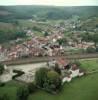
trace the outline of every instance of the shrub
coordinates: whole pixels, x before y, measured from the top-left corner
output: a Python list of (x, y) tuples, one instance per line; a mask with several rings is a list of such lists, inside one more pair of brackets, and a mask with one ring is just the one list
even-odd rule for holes
[(36, 91), (36, 87), (34, 83), (29, 83), (28, 85), (28, 89), (30, 94)]
[(22, 87), (18, 88), (17, 92), (16, 96), (17, 94), (17, 100), (27, 100), (27, 99), (29, 95), (29, 91), (27, 87), (25, 86), (20, 86)]
[(95, 53), (96, 51), (96, 49), (92, 47), (88, 47), (86, 50), (87, 53)]

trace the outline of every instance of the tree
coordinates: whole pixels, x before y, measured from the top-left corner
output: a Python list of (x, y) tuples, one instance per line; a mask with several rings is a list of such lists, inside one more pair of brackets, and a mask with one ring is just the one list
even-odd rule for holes
[(62, 38), (57, 40), (59, 44), (60, 45), (67, 44), (67, 39), (66, 38)]
[(46, 79), (47, 74), (48, 70), (47, 68), (40, 68), (40, 69), (36, 71), (35, 75), (35, 79), (36, 85), (43, 88), (43, 85)]
[(29, 83), (28, 86), (29, 93), (32, 93), (36, 91), (36, 87), (34, 83)]
[(98, 45), (96, 48), (96, 52), (98, 52)]
[(14, 20), (13, 23), (13, 25), (18, 26), (19, 24), (18, 20)]
[(84, 33), (86, 34), (81, 34), (81, 39), (82, 37), (81, 41), (83, 41), (88, 42), (92, 40), (92, 35), (88, 33)]
[(4, 70), (4, 65), (2, 64), (0, 64), (0, 76), (3, 72)]
[(8, 29), (4, 30), (0, 30), (0, 43), (9, 42), (11, 40), (16, 40), (18, 38), (22, 38), (26, 37), (26, 32), (22, 31), (24, 30), (17, 29), (15, 28), (14, 30), (14, 28), (10, 30)]
[(17, 93), (17, 100), (27, 100), (29, 93), (29, 91), (27, 87), (25, 86), (21, 86), (23, 87), (18, 88)]
[(61, 45), (63, 44), (63, 39), (59, 39), (57, 40), (60, 46)]
[(44, 85), (44, 88), (49, 91), (51, 92), (59, 90), (61, 86), (61, 80), (60, 76), (57, 72), (53, 71), (48, 71), (47, 75), (47, 79)]
[(98, 39), (98, 34), (96, 33), (91, 34), (87, 33), (87, 34), (82, 35), (82, 40), (86, 41), (84, 42), (89, 42), (90, 41), (94, 42), (95, 49), (97, 47)]
[(4, 96), (0, 96), (0, 100), (10, 100), (8, 95), (6, 94), (2, 95)]
[(47, 31), (45, 31), (44, 35), (45, 37), (49, 35)]
[(59, 74), (55, 71), (49, 70), (45, 68), (41, 68), (36, 72), (35, 77), (36, 85), (39, 87), (44, 89), (49, 92), (54, 92), (60, 89), (61, 85), (61, 79)]
[(95, 53), (96, 52), (96, 48), (92, 47), (88, 47), (86, 50), (87, 53)]
[(42, 30), (40, 27), (36, 26), (35, 25), (32, 29), (35, 31), (41, 32)]
[(77, 37), (72, 37), (73, 42), (77, 44), (77, 46), (79, 41)]
[(92, 41), (94, 42), (95, 48), (97, 48), (98, 38), (98, 33), (96, 33), (92, 35)]
[(54, 69), (57, 73), (61, 75), (61, 71), (58, 64), (56, 62)]

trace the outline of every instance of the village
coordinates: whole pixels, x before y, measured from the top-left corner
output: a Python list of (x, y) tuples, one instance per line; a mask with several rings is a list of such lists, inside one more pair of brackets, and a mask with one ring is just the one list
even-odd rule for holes
[[(95, 49), (95, 46), (93, 41), (87, 41), (86, 42), (85, 37), (79, 36), (82, 34), (86, 34), (87, 32), (93, 34), (94, 32), (94, 30), (85, 31), (85, 30), (80, 31), (75, 27), (81, 26), (82, 22), (79, 20), (77, 16), (76, 16), (74, 20), (67, 20), (62, 23), (54, 24), (56, 25), (51, 25), (47, 28), (46, 28), (47, 30), (42, 31), (43, 36), (39, 36), (30, 29), (26, 29), (24, 30), (26, 33), (26, 37), (30, 39), (27, 39), (17, 38), (17, 40), (10, 41), (10, 47), (8, 48), (6, 48), (1, 45), (0, 46), (0, 61), (12, 61), (16, 59), (22, 59), (36, 57), (54, 57), (58, 56), (59, 58), (48, 60), (48, 62), (37, 63), (33, 64), (34, 63), (30, 64), (23, 65), (25, 64), (14, 66), (15, 65), (8, 66), (5, 64), (4, 66), (5, 70), (4, 74), (0, 77), (0, 81), (5, 82), (12, 80), (14, 75), (16, 75), (17, 72), (16, 70), (24, 72), (23, 73), (23, 75), (18, 76), (20, 77), (15, 78), (16, 80), (21, 81), (27, 83), (34, 81), (36, 71), (42, 67), (48, 68), (50, 70), (54, 70), (56, 66), (58, 70), (59, 70), (61, 74), (62, 84), (66, 82), (69, 82), (73, 79), (71, 78), (83, 76), (85, 73), (85, 71), (84, 70), (80, 68), (80, 66), (75, 63), (72, 63), (70, 60), (66, 59), (65, 59), (67, 55), (78, 54), (87, 54), (86, 50), (90, 47)], [(69, 32), (68, 35), (65, 35), (64, 31)], [(96, 51), (92, 51), (92, 49), (90, 53), (96, 53)], [(22, 42), (18, 43), (16, 43), (20, 41), (23, 40)], [(52, 30), (48, 29), (52, 27)], [(62, 56), (65, 56), (63, 59)], [(30, 21), (32, 21), (31, 19)], [(15, 70), (16, 72), (14, 72)], [(87, 40), (87, 37), (86, 38)]]
[[(16, 0), (18, 5), (9, 5), (10, 3), (5, 5), (5, 1), (10, 1), (12, 0), (3, 0), (4, 5), (0, 6), (0, 100), (98, 100), (98, 60), (98, 8), (97, 6), (57, 6), (53, 3), (58, 2), (55, 4), (60, 4), (61, 2), (65, 5), (67, 4), (68, 0), (60, 0), (56, 1), (46, 0), (47, 4), (49, 2), (53, 5), (32, 5), (33, 1), (29, 0)], [(82, 0), (69, 0), (71, 4), (75, 5), (79, 3), (77, 2)], [(37, 0), (41, 4), (46, 1)], [(30, 5), (27, 5), (27, 3), (30, 2)], [(97, 0), (95, 3), (97, 4)], [(26, 5), (23, 5), (25, 3)]]
[[(73, 22), (77, 23), (76, 25), (72, 23), (73, 21), (68, 22), (66, 21), (64, 25), (62, 24), (57, 24), (53, 26), (54, 25), (50, 26), (53, 27), (51, 31), (49, 30), (49, 26), (47, 30), (48, 31), (42, 31), (43, 36), (37, 36), (33, 31), (29, 29), (30, 30), (25, 30), (26, 34), (26, 38), (27, 37), (30, 39), (28, 40), (24, 40), (20, 38), (17, 38), (17, 40), (9, 42), (10, 46), (9, 48), (3, 47), (4, 46), (0, 45), (0, 61), (17, 59), (18, 58), (32, 57), (35, 56), (37, 57), (42, 56), (59, 56), (67, 54), (68, 52), (75, 51), (83, 52), (89, 47), (95, 48), (94, 46), (94, 42), (90, 41), (82, 41), (82, 36), (81, 38), (80, 34), (85, 34), (89, 31), (78, 31), (74, 28), (81, 24), (79, 20), (76, 20)], [(64, 32), (66, 31), (70, 31), (71, 35), (65, 36)], [(16, 43), (22, 40), (24, 41), (18, 44)], [(89, 33), (93, 34), (94, 32), (93, 33), (90, 29)], [(73, 37), (71, 36), (72, 34), (73, 36)]]

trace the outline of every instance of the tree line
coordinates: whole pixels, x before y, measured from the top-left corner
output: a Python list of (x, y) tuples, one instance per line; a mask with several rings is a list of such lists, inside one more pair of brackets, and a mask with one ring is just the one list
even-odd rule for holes
[(81, 16), (79, 17), (83, 19), (85, 18), (94, 17), (98, 16), (97, 10), (98, 12), (98, 7), (94, 6), (96, 7), (91, 6), (93, 7), (58, 7), (48, 6), (50, 7), (44, 6), (0, 6), (0, 11), (8, 12), (8, 13), (3, 15), (3, 14), (0, 13), (0, 21), (12, 21), (16, 19), (32, 19), (30, 18), (35, 19), (46, 19), (46, 20), (48, 19), (53, 20), (66, 19), (70, 18), (74, 15), (76, 15)]

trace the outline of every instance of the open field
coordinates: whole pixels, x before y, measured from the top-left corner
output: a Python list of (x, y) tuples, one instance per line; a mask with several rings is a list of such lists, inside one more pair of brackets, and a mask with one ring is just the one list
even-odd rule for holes
[[(98, 83), (97, 85), (98, 81), (98, 73), (95, 73), (90, 75), (84, 76), (81, 78), (77, 78), (71, 81), (73, 82), (69, 83), (65, 83), (65, 86), (64, 84), (63, 88), (59, 94), (55, 95), (50, 94), (40, 90), (37, 91), (33, 94), (29, 96), (28, 100), (98, 100)], [(23, 84), (18, 83), (14, 81), (10, 81), (12, 82), (8, 82), (4, 87), (0, 87), (0, 95), (5, 94), (3, 93), (7, 93), (9, 95), (10, 99), (11, 100), (16, 100), (15, 97), (16, 99), (16, 94), (15, 96), (17, 88)], [(81, 60), (82, 64), (81, 67), (85, 68), (88, 71), (95, 69), (98, 69), (98, 59), (90, 59), (88, 60)]]
[(89, 76), (85, 76), (79, 79), (78, 78), (74, 80), (70, 83), (65, 84), (62, 91), (58, 94), (56, 95), (52, 95), (42, 91), (37, 92), (33, 94), (29, 97), (29, 100), (98, 100), (98, 94), (97, 96), (98, 91), (98, 87), (97, 82), (98, 84), (98, 79), (95, 77), (98, 77), (98, 72), (97, 74), (93, 74)]
[[(37, 92), (33, 94), (29, 97), (29, 100), (98, 100), (98, 94), (97, 96), (98, 90), (98, 80), (97, 76), (98, 78), (98, 73), (94, 74), (93, 74), (86, 76), (85, 76), (81, 78), (77, 78), (70, 83), (65, 83), (65, 84), (62, 91), (58, 94), (56, 95), (52, 95), (42, 91)], [(98, 67), (98, 59), (92, 59), (94, 60), (90, 59), (92, 60), (83, 60), (81, 61), (82, 63), (81, 67), (85, 68), (88, 71), (92, 71), (90, 70), (96, 69), (97, 71)]]
[(0, 87), (0, 95), (7, 94), (10, 98), (10, 100), (16, 100), (16, 94), (17, 88), (20, 88), (18, 87), (24, 84), (21, 84), (15, 81), (11, 81), (7, 83), (4, 87)]

